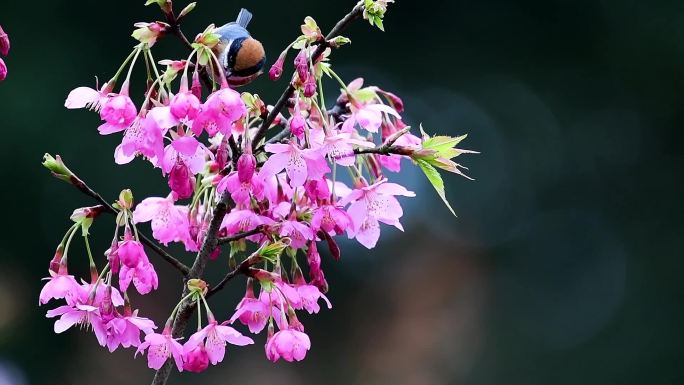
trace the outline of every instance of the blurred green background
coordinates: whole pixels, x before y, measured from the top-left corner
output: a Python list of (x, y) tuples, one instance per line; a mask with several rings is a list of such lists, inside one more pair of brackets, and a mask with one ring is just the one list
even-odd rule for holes
[[(347, 81), (362, 75), (368, 82), (404, 96), (407, 122), (415, 126), (422, 121), (427, 131), (452, 135), (470, 133), (463, 146), (483, 153), (460, 159), (476, 182), (448, 175), (447, 194), (460, 217), (453, 219), (421, 175), (406, 166), (399, 180), (418, 193), (417, 199), (403, 199), (405, 234), (385, 226), (379, 246), (370, 252), (356, 243), (344, 242), (342, 262), (323, 256), (334, 308), (303, 320), (314, 344), (305, 362), (271, 364), (263, 355), (264, 334), (250, 348), (229, 348), (225, 363), (202, 374), (174, 374), (171, 383), (316, 384), (684, 384), (681, 361), (683, 337), (681, 224), (683, 183), (681, 174), (684, 79), (684, 3), (674, 1), (590, 0), (485, 0), (477, 1), (400, 1), (389, 9), (384, 34), (359, 21), (345, 33), (354, 43), (334, 53), (333, 63)], [(98, 346), (92, 334), (76, 330), (57, 336), (36, 300), (52, 254), (68, 225), (73, 208), (94, 204), (69, 186), (50, 177), (40, 164), (43, 152), (60, 153), (71, 168), (111, 200), (127, 186), (139, 197), (166, 194), (163, 178), (140, 160), (122, 168), (113, 164), (113, 150), (120, 136), (99, 137), (97, 114), (63, 109), (63, 102), (70, 89), (108, 79), (134, 44), (129, 35), (134, 22), (160, 19), (159, 10), (140, 1), (2, 1), (0, 23), (12, 39), (8, 79), (0, 85), (3, 237), (0, 246), (0, 384), (145, 384), (154, 375), (131, 349), (110, 354)], [(327, 31), (355, 2), (302, 0), (294, 2), (202, 0), (183, 26), (190, 37), (212, 22), (219, 24), (232, 20), (241, 6), (255, 13), (250, 32), (264, 43), (271, 62), (296, 35), (303, 16), (310, 15)], [(146, 298), (134, 298), (135, 304), (161, 325), (176, 300), (180, 281), (166, 265), (157, 262), (161, 289)], [(225, 320), (241, 295), (244, 281), (238, 279), (211, 304)], [(272, 104), (286, 83), (261, 78), (242, 90), (257, 92)], [(156, 59), (185, 57), (186, 52), (173, 37), (157, 45)], [(112, 228), (105, 218), (94, 225), (94, 246), (102, 254)], [(226, 269), (223, 262), (212, 263), (208, 280), (215, 283)]]

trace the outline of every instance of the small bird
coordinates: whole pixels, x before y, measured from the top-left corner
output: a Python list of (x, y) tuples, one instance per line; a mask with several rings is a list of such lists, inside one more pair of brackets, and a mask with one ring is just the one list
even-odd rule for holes
[(236, 21), (228, 23), (214, 30), (216, 34), (220, 35), (219, 43), (213, 49), (225, 72), (228, 83), (232, 86), (241, 86), (249, 83), (261, 74), (266, 61), (265, 51), (261, 43), (252, 37), (248, 31), (247, 27), (252, 18), (252, 14), (247, 10), (243, 8), (240, 11)]

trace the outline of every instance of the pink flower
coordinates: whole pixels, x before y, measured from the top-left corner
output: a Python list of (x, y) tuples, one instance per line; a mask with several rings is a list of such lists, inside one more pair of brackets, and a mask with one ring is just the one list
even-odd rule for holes
[(392, 108), (383, 104), (369, 104), (357, 106), (352, 102), (351, 107), (352, 115), (343, 123), (342, 130), (345, 132), (352, 132), (353, 128), (357, 124), (371, 133), (377, 133), (382, 123), (383, 113), (393, 116), (400, 120), (400, 115)]
[(301, 306), (297, 309), (304, 309), (311, 314), (320, 312), (320, 307), (318, 304), (318, 299), (323, 298), (330, 310), (332, 306), (328, 298), (321, 292), (317, 286), (306, 284), (302, 284), (300, 285), (296, 285), (295, 288), (301, 300)]
[(75, 109), (86, 108), (100, 112), (101, 107), (105, 104), (108, 99), (108, 95), (111, 91), (111, 86), (105, 82), (102, 89), (98, 90), (87, 87), (78, 87), (70, 92), (65, 102), (65, 107), (69, 109)]
[(361, 139), (353, 138), (351, 133), (347, 132), (338, 132), (334, 134), (327, 136), (323, 139), (322, 147), (327, 154), (338, 164), (344, 166), (353, 166), (357, 158), (354, 154), (354, 146), (369, 148), (375, 147), (373, 143)]
[(250, 201), (250, 194), (254, 195), (257, 199), (262, 199), (264, 188), (263, 181), (255, 174), (252, 175), (251, 179), (245, 182), (240, 182), (239, 172), (234, 172), (222, 179), (217, 185), (217, 192), (222, 193), (225, 191), (229, 191), (233, 200), (238, 204), (249, 205)]
[(330, 205), (322, 205), (315, 209), (311, 222), (311, 226), (316, 232), (322, 230), (332, 235), (339, 235), (346, 231), (352, 223), (352, 221), (348, 213), (340, 208)]
[(241, 334), (230, 326), (218, 325), (215, 320), (211, 320), (206, 327), (190, 336), (184, 347), (185, 351), (190, 351), (201, 344), (203, 340), (205, 347), (210, 362), (214, 365), (223, 360), (225, 353), (226, 342), (239, 346), (243, 346), (254, 343), (252, 339)]
[(246, 107), (239, 93), (229, 88), (224, 88), (213, 93), (208, 97), (206, 102), (202, 105), (198, 114), (193, 122), (192, 129), (195, 135), (199, 136), (204, 129), (210, 136), (214, 136), (218, 131), (225, 135), (230, 135), (232, 123), (236, 121), (246, 114)]
[(295, 361), (300, 361), (304, 359), (307, 351), (310, 350), (311, 344), (308, 335), (302, 332), (292, 329), (285, 329), (277, 332), (267, 341), (265, 349), (268, 359), (274, 362), (278, 361), (281, 358), (289, 362)]
[(99, 308), (95, 306), (78, 303), (73, 306), (69, 305), (61, 306), (55, 309), (49, 310), (46, 315), (48, 318), (61, 317), (54, 323), (54, 329), (55, 333), (60, 334), (75, 325), (92, 326), (95, 330), (97, 335), (99, 334), (104, 335), (104, 331), (102, 331), (100, 327), (101, 323), (97, 322), (99, 319)]
[(137, 347), (141, 344), (140, 337), (141, 331), (147, 334), (152, 333), (156, 326), (152, 320), (142, 317), (137, 317), (137, 310), (130, 315), (112, 318), (105, 325), (106, 337), (106, 345), (111, 353), (120, 345), (126, 348), (133, 346)]
[(274, 223), (274, 221), (267, 217), (256, 214), (250, 210), (233, 210), (225, 216), (222, 223), (221, 228), (225, 228), (227, 233), (230, 235), (252, 230), (261, 225), (269, 225)]
[(158, 286), (158, 276), (153, 266), (145, 255), (145, 258), (141, 258), (137, 266), (132, 268), (122, 264), (119, 274), (119, 286), (122, 292), (126, 291), (132, 281), (136, 289), (139, 293), (144, 295), (149, 293), (153, 290), (156, 290)]
[(137, 205), (133, 213), (133, 219), (134, 223), (138, 223), (151, 221), (151, 225), (153, 237), (166, 246), (171, 242), (181, 242), (188, 243), (193, 241), (189, 230), (188, 207), (175, 205), (175, 201), (173, 193), (166, 198), (152, 197), (145, 199)]
[(248, 326), (250, 332), (257, 334), (261, 332), (265, 327), (270, 315), (274, 310), (277, 311), (277, 309), (273, 309), (269, 304), (257, 299), (253, 296), (243, 298), (238, 304), (235, 312), (229, 321), (231, 324), (238, 320), (244, 325)]
[(105, 135), (123, 131), (131, 125), (137, 116), (137, 111), (135, 106), (125, 90), (121, 93), (108, 99), (104, 104), (100, 113), (101, 118), (105, 121), (98, 129), (101, 135)]
[(306, 149), (302, 150), (295, 144), (291, 142), (287, 144), (267, 144), (265, 147), (266, 151), (273, 153), (264, 164), (261, 170), (262, 175), (268, 177), (277, 174), (285, 169), (286, 173), (290, 179), (290, 184), (293, 188), (303, 185), (307, 178), (314, 179), (320, 179), (324, 175), (330, 171), (324, 156), (317, 150)]
[(45, 304), (52, 299), (60, 299), (70, 297), (77, 297), (81, 287), (73, 276), (67, 274), (66, 269), (60, 269), (60, 273), (50, 272), (51, 277), (44, 279), (49, 280), (42, 289), (39, 296), (39, 304)]
[(211, 153), (204, 145), (200, 143), (194, 138), (190, 136), (183, 136), (174, 140), (170, 145), (166, 146), (161, 164), (162, 172), (169, 173), (179, 162), (187, 166), (187, 169), (193, 176), (203, 171), (205, 165), (208, 157), (212, 157)]
[(154, 333), (150, 333), (146, 335), (145, 340), (138, 348), (135, 355), (144, 351), (147, 350), (148, 362), (148, 367), (156, 370), (160, 369), (169, 358), (173, 357), (176, 365), (179, 371), (183, 372), (183, 346), (174, 339), (171, 334), (170, 328), (166, 327), (162, 334)]
[(9, 52), (10, 48), (10, 41), (6, 32), (3, 30), (1, 26), (0, 27), (0, 52), (3, 56), (7, 56)]
[(279, 234), (282, 237), (289, 237), (291, 240), (290, 247), (297, 249), (305, 246), (307, 241), (314, 239), (314, 233), (309, 226), (303, 223), (299, 222), (295, 220), (286, 220), (282, 222), (281, 228)]
[(200, 344), (192, 349), (188, 349), (184, 344), (183, 349), (183, 366), (184, 370), (191, 372), (198, 373), (202, 372), (208, 368), (209, 363), (209, 359), (208, 354), (205, 348), (204, 343), (200, 343)]
[(372, 185), (355, 190), (350, 194), (338, 203), (344, 205), (350, 201), (354, 201), (350, 206), (347, 211), (352, 219), (354, 225), (349, 234), (350, 238), (356, 238), (361, 244), (370, 249), (374, 248), (379, 238), (380, 232), (379, 221), (396, 227), (401, 230), (403, 229), (398, 219), (403, 215), (403, 211), (398, 201), (394, 196), (399, 195), (410, 197), (415, 197), (414, 193), (399, 185), (394, 183), (386, 183), (386, 180), (382, 180)]
[(170, 104), (170, 111), (173, 115), (175, 117), (180, 120), (193, 120), (199, 112), (201, 103), (195, 95), (186, 90), (187, 91), (182, 91), (172, 97)]

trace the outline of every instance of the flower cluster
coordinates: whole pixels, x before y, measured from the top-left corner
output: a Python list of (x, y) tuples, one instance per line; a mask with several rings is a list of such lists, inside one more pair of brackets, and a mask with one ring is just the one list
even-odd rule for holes
[[(0, 25), (0, 54), (4, 56), (8, 55), (10, 48), (10, 41), (7, 34)], [(6, 78), (8, 70), (4, 60), (0, 57), (0, 81), (2, 81)]]
[[(170, 188), (156, 197), (145, 197), (136, 206), (131, 192), (124, 189), (113, 206), (104, 205), (76, 210), (72, 218), (75, 223), (66, 233), (50, 264), (50, 276), (39, 297), (42, 305), (55, 298), (67, 303), (48, 312), (48, 317), (59, 317), (54, 328), (58, 334), (77, 324), (93, 330), (99, 343), (112, 351), (120, 347), (137, 347), (136, 354), (146, 352), (150, 369), (160, 369), (170, 358), (180, 371), (200, 372), (223, 360), (227, 343), (243, 346), (254, 342), (229, 325), (243, 324), (253, 335), (265, 331), (265, 354), (268, 360), (302, 361), (312, 344), (296, 312), (319, 313), (322, 304), (331, 309), (319, 245), (324, 243), (336, 261), (342, 256), (335, 237), (345, 236), (370, 249), (376, 247), (385, 224), (403, 231), (400, 198), (416, 196), (411, 190), (389, 180), (390, 173), (401, 171), (402, 160), (409, 160), (421, 167), (444, 200), (443, 184), (437, 168), (461, 174), (460, 167), (451, 159), (468, 151), (454, 148), (464, 137), (413, 135), (403, 119), (404, 105), (399, 96), (375, 86), (364, 86), (362, 78), (346, 83), (335, 72), (329, 60), (332, 50), (350, 41), (342, 36), (325, 37), (313, 19), (306, 17), (301, 34), (282, 52), (268, 73), (273, 81), (281, 78), (286, 59), (293, 50), (293, 73), (283, 105), (267, 106), (258, 95), (232, 89), (216, 50), (222, 47), (212, 25), (197, 36), (186, 59), (160, 61), (166, 68), (160, 71), (152, 55), (151, 47), (170, 26), (165, 23), (138, 23), (133, 36), (140, 41), (110, 81), (98, 88), (80, 87), (70, 92), (64, 106), (97, 111), (102, 121), (97, 131), (102, 135), (120, 135), (121, 143), (113, 150), (115, 163), (122, 165), (139, 158), (159, 170)], [(178, 243), (197, 255), (193, 270), (167, 255), (189, 281), (185, 293), (159, 334), (155, 323), (132, 310), (129, 292), (147, 296), (160, 285), (152, 259), (148, 258), (143, 242), (157, 250), (161, 248), (141, 234), (140, 224), (150, 222), (153, 239), (164, 245)], [(247, 276), (247, 292), (226, 322), (217, 321), (206, 300), (237, 274)], [(99, 271), (90, 251), (88, 228), (103, 211), (116, 214), (112, 244), (106, 252), (105, 266)], [(90, 281), (80, 282), (67, 272), (67, 257), (73, 237), (80, 230), (84, 238), (91, 268)], [(221, 283), (212, 288), (200, 278), (207, 259), (225, 258), (233, 269)], [(174, 322), (181, 314), (205, 308), (206, 325), (198, 317), (197, 331), (181, 344), (182, 330), (176, 330)], [(388, 1), (361, 1), (353, 10), (380, 27)], [(149, 66), (146, 91), (137, 104), (129, 92), (134, 67), (142, 62)], [(46, 157), (45, 164), (55, 175), (83, 190), (85, 185), (58, 158)], [(323, 85), (328, 78), (342, 89), (331, 109), (324, 100)], [(166, 13), (171, 2), (157, 1)]]

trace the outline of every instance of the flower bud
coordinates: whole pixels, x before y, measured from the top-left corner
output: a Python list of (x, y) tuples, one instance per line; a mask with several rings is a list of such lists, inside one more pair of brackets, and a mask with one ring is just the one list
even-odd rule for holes
[(62, 259), (64, 252), (64, 246), (63, 244), (59, 244), (56, 250), (52, 260), (50, 261), (49, 270), (55, 273), (59, 272), (60, 263)]
[(117, 202), (121, 209), (128, 209), (130, 210), (133, 206), (133, 194), (131, 190), (129, 189), (125, 189), (120, 192), (118, 201)]
[(208, 287), (208, 286), (206, 282), (200, 279), (190, 279), (187, 283), (188, 290), (191, 292), (201, 293), (205, 293), (207, 291)]
[(315, 76), (311, 75), (307, 79), (304, 85), (304, 96), (308, 98), (312, 97), (316, 92), (317, 87), (316, 82)]
[(308, 78), (308, 58), (305, 50), (301, 50), (299, 54), (295, 57), (294, 64), (299, 77), (303, 81)]
[(9, 52), (10, 48), (10, 42), (7, 34), (2, 28), (2, 26), (0, 26), (0, 52), (3, 56), (7, 56)]
[(272, 66), (269, 71), (269, 76), (272, 81), (274, 81), (280, 78), (283, 72), (283, 68), (285, 56), (282, 53), (281, 55), (277, 60)]
[(191, 89), (192, 94), (196, 96), (199, 99), (201, 99), (202, 93), (202, 85), (199, 76), (198, 71), (195, 71), (193, 74)]
[(171, 189), (174, 192), (178, 195), (178, 199), (185, 199), (191, 197), (194, 191), (194, 184), (193, 179), (187, 166), (181, 161), (177, 161), (171, 171), (169, 176), (168, 185)]
[(305, 130), (306, 123), (304, 118), (301, 114), (297, 113), (290, 120), (289, 128), (291, 133), (296, 136), (300, 139), (303, 137)]
[(254, 174), (256, 167), (256, 158), (251, 153), (246, 153), (241, 155), (239, 159), (237, 164), (238, 178), (241, 183), (250, 183)]
[(0, 81), (2, 81), (6, 78), (8, 70), (6, 65), (3, 59), (1, 57), (0, 59)]
[(50, 170), (54, 176), (58, 178), (71, 183), (72, 182), (71, 178), (75, 176), (65, 165), (59, 155), (56, 155), (56, 158), (46, 153), (43, 159), (43, 166)]

